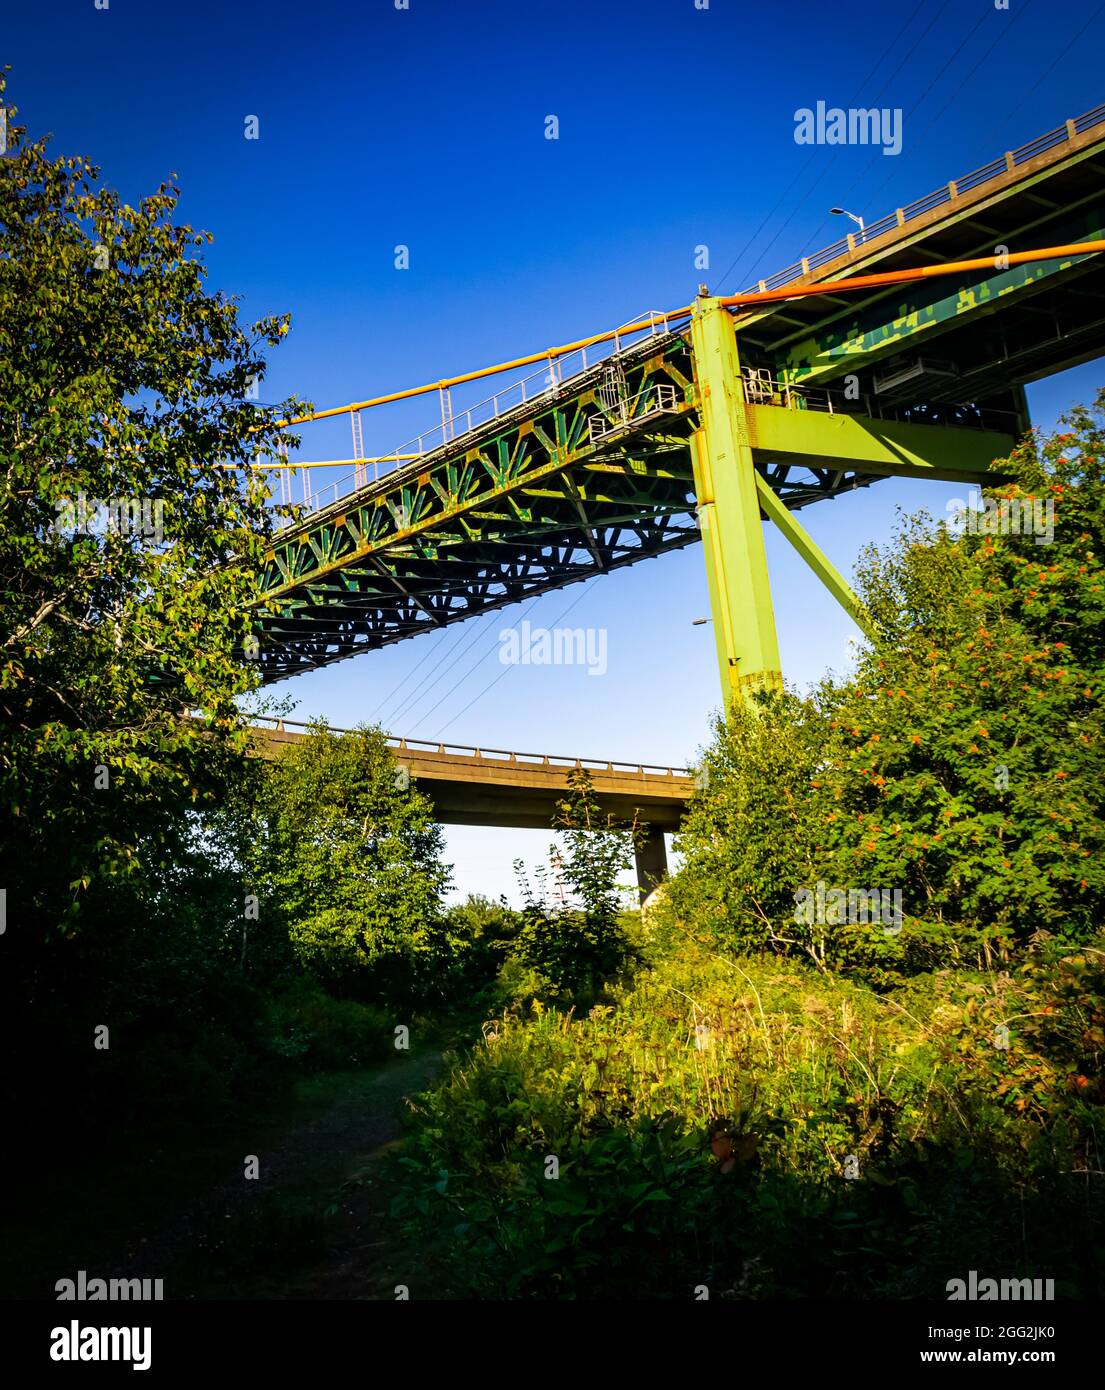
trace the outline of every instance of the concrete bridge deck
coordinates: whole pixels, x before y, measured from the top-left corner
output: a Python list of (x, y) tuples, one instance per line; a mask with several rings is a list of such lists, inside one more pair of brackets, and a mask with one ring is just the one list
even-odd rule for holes
[[(636, 856), (638, 882), (643, 897), (667, 872), (663, 833), (677, 831), (694, 788), (693, 776), (684, 768), (515, 752), (394, 737), (387, 738), (397, 763), (434, 805), (436, 819), (444, 824), (550, 829), (557, 805), (569, 792), (568, 773), (577, 767), (589, 770), (600, 807), (624, 821), (638, 820), (648, 828)], [(279, 756), (280, 750), (307, 737), (306, 724), (274, 719), (255, 729), (262, 756)]]

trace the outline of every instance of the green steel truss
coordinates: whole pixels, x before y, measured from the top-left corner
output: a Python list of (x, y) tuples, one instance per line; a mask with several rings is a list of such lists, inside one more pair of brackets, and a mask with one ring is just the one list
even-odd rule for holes
[[(256, 615), (264, 679), (276, 680), (487, 612), (704, 539), (723, 687), (727, 695), (780, 680), (760, 521), (769, 518), (861, 625), (866, 621), (853, 593), (797, 523), (795, 513), (816, 502), (897, 474), (979, 482), (1027, 424), (1023, 384), (1101, 353), (1105, 338), (1105, 257), (1095, 256), (982, 272), (957, 280), (931, 279), (868, 292), (793, 300), (735, 319), (713, 299), (699, 298), (689, 328), (655, 335), (279, 533), (260, 578)], [(830, 263), (804, 279), (812, 281), (971, 257), (1105, 236), (1105, 143), (1105, 137), (1049, 153), (1015, 174), (949, 200), (929, 218), (854, 248), (844, 264)]]
[(680, 339), (670, 334), (646, 353), (626, 353), (574, 379), (569, 392), (537, 399), (346, 498), (279, 535), (262, 576), (261, 657), (267, 678), (274, 679), (460, 620), (686, 545), (697, 539), (687, 438), (694, 400), (688, 352)]
[[(669, 333), (603, 363), (569, 382), (556, 398), (538, 399), (280, 532), (261, 577), (258, 617), (264, 677), (275, 680), (461, 620), (694, 543), (701, 538), (694, 448), (703, 415), (689, 334)], [(746, 412), (757, 441), (749, 456), (786, 509), (793, 510), (916, 465), (916, 470), (980, 481), (991, 458), (1008, 449), (1009, 438), (973, 429), (955, 429), (829, 414), (811, 409), (756, 406)], [(943, 468), (926, 462), (953, 433), (954, 459)], [(736, 342), (728, 312), (716, 309), (723, 333)]]

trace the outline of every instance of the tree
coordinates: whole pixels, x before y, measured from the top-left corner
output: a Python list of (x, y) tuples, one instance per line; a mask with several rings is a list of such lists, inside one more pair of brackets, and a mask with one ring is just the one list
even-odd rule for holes
[[(839, 872), (846, 880), (895, 884), (903, 889), (907, 930), (933, 958), (1003, 959), (1040, 931), (1080, 941), (1100, 928), (1105, 906), (1105, 825), (1101, 815), (1105, 748), (1102, 708), (1105, 638), (1105, 577), (1102, 566), (1105, 519), (1105, 392), (1091, 409), (1077, 409), (1049, 439), (1030, 438), (994, 467), (1011, 480), (989, 490), (986, 519), (961, 536), (914, 518), (889, 549), (870, 548), (860, 567), (860, 592), (885, 636), (861, 654), (853, 679), (825, 684), (819, 698), (840, 745), (828, 782), (835, 800), (828, 828)], [(1016, 502), (1018, 514), (1052, 518), (1038, 536), (1002, 525), (1000, 507)]]
[(543, 895), (533, 895), (523, 875), (520, 860), (515, 866), (522, 880), (525, 904), (516, 950), (525, 964), (541, 972), (557, 990), (570, 995), (589, 995), (626, 965), (632, 952), (618, 921), (621, 896), (616, 875), (632, 863), (633, 833), (599, 808), (589, 771), (580, 767), (568, 773), (569, 796), (558, 804), (553, 824), (562, 834), (564, 854), (554, 844), (549, 853), (577, 897), (578, 906), (564, 903), (550, 908)]
[[(987, 521), (960, 534), (921, 515), (905, 520), (890, 545), (869, 547), (860, 560), (856, 584), (881, 636), (859, 652), (854, 673), (825, 679), (810, 698), (778, 697), (720, 722), (679, 844), (687, 859), (671, 893), (677, 911), (740, 950), (763, 946), (810, 955), (819, 965), (857, 966), (876, 982), (955, 961), (980, 967), (1011, 959), (1042, 933), (1081, 943), (1100, 930), (1105, 904), (1105, 828), (1100, 791), (1105, 773), (1102, 715), (1105, 580), (1101, 562), (1105, 508), (1105, 392), (1093, 409), (1078, 409), (1050, 439), (1029, 438), (994, 469), (1009, 478), (988, 490)], [(866, 920), (866, 911), (803, 920), (794, 895), (821, 883), (827, 892), (896, 894), (900, 921)], [(1010, 528), (1013, 501), (1034, 526)]]
[(675, 847), (684, 854), (684, 865), (668, 890), (673, 911), (706, 927), (732, 950), (743, 951), (765, 948), (788, 953), (795, 947), (822, 965), (827, 954), (824, 930), (803, 931), (795, 921), (795, 893), (818, 878), (821, 851), (818, 806), (823, 794), (817, 773), (826, 760), (826, 722), (814, 702), (789, 693), (762, 697), (755, 707), (736, 704), (727, 718), (715, 721), (714, 740), (704, 754), (696, 780), (699, 784)]
[(247, 608), (272, 520), (259, 476), (234, 471), (277, 446), (277, 421), (297, 406), (257, 407), (246, 396), (266, 368), (259, 351), (287, 333), (287, 318), (265, 317), (246, 331), (231, 299), (206, 290), (199, 250), (213, 238), (173, 222), (178, 190), (167, 183), (132, 208), (99, 183), (99, 171), (83, 156), (55, 158), (9, 121), (9, 151), (0, 162), (0, 594), (0, 869), (11, 923), (36, 935), (75, 930), (124, 881), (133, 886), (176, 851), (180, 818), (217, 795), (245, 750), (236, 698), (257, 681), (238, 654), (250, 629)]
[(443, 915), (442, 896), (450, 883), (450, 869), (440, 861), (444, 842), (430, 803), (398, 768), (381, 730), (367, 727), (339, 736), (321, 722), (312, 725), (306, 738), (285, 749), (263, 776), (255, 809), (253, 848), (246, 864), (245, 888), (257, 897), (260, 917), (286, 931), (297, 960), (324, 980), (349, 989), (397, 997), (431, 989), (451, 964), (453, 936)]

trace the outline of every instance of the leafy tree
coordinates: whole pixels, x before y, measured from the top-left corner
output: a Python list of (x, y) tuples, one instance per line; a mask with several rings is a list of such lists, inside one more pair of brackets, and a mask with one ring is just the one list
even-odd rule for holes
[(0, 162), (0, 701), (0, 877), (7, 888), (9, 917), (21, 934), (72, 931), (112, 886), (141, 876), (173, 855), (181, 816), (215, 796), (243, 753), (236, 699), (256, 678), (237, 654), (248, 632), (246, 605), (271, 524), (260, 477), (233, 471), (276, 445), (276, 422), (295, 406), (259, 407), (246, 400), (249, 385), (264, 375), (263, 345), (276, 345), (287, 331), (287, 318), (265, 317), (246, 331), (231, 299), (207, 290), (200, 250), (212, 237), (173, 222), (178, 190), (167, 184), (132, 208), (99, 182), (99, 171), (84, 156), (51, 158), (46, 145), (9, 122), (9, 151)]
[(683, 869), (673, 880), (668, 893), (673, 910), (704, 925), (734, 951), (767, 948), (788, 953), (794, 947), (823, 965), (827, 950), (824, 930), (804, 931), (794, 923), (796, 890), (817, 881), (822, 839), (816, 806), (822, 795), (817, 773), (826, 759), (826, 722), (814, 702), (789, 694), (765, 697), (753, 708), (736, 704), (727, 720), (716, 720), (713, 743), (704, 753), (698, 776), (699, 791), (692, 800), (677, 846), (684, 856)]
[(1021, 534), (949, 534), (947, 528), (908, 522), (889, 551), (872, 548), (861, 565), (860, 591), (885, 639), (862, 653), (852, 680), (825, 683), (819, 699), (839, 742), (827, 782), (835, 802), (826, 826), (838, 873), (847, 882), (895, 884), (903, 888), (908, 931), (932, 958), (1004, 959), (1041, 930), (1077, 942), (1100, 927), (1105, 906), (1105, 834), (1101, 794), (1105, 765), (1102, 715), (1105, 578), (1102, 567), (1105, 515), (1105, 396), (1102, 392), (1094, 409), (1078, 409), (1064, 423), (1069, 426), (1044, 441), (1031, 437), (995, 467), (1011, 479), (989, 493), (995, 502), (1032, 499), (1055, 508), (1052, 542)]
[(312, 725), (307, 738), (285, 749), (262, 779), (254, 814), (253, 845), (246, 862), (246, 889), (257, 897), (260, 921), (273, 921), (286, 932), (298, 961), (323, 979), (348, 988), (395, 996), (441, 986), (440, 975), (451, 967), (456, 935), (447, 925), (441, 901), (451, 873), (441, 861), (443, 840), (429, 801), (397, 769), (383, 732), (367, 727), (339, 736), (321, 722)]
[(496, 901), (481, 894), (470, 894), (463, 902), (454, 904), (447, 909), (445, 915), (453, 949), (455, 953), (454, 992), (490, 985), (498, 973), (519, 929), (521, 915), (509, 907), (505, 896)]
[(522, 881), (525, 903), (516, 949), (520, 960), (546, 977), (557, 990), (572, 995), (590, 994), (626, 964), (632, 952), (618, 921), (621, 896), (616, 876), (632, 863), (632, 831), (619, 825), (614, 818), (601, 812), (588, 770), (574, 768), (568, 773), (569, 796), (558, 804), (554, 825), (562, 832), (563, 853), (554, 845), (549, 854), (578, 899), (578, 908), (565, 903), (550, 908), (543, 893), (535, 896), (522, 874), (520, 860), (515, 866)]
[[(1093, 409), (1079, 409), (1048, 439), (1029, 438), (994, 468), (1007, 479), (989, 490), (991, 511), (1003, 501), (1053, 507), (1053, 534), (954, 533), (923, 515), (905, 520), (891, 545), (870, 547), (861, 558), (856, 586), (880, 630), (880, 641), (862, 650), (851, 675), (826, 679), (807, 701), (788, 696), (730, 713), (706, 755), (704, 786), (692, 805), (680, 844), (687, 861), (671, 892), (676, 911), (736, 946), (803, 952), (821, 965), (858, 966), (877, 982), (951, 961), (984, 966), (1007, 960), (1042, 933), (1081, 943), (1099, 929), (1105, 904), (1105, 838), (1100, 789), (1105, 771), (1102, 704), (1105, 393)], [(831, 889), (901, 893), (901, 931), (861, 919), (796, 924), (794, 892), (821, 882)]]
[[(288, 320), (268, 317), (247, 329), (231, 299), (207, 289), (201, 251), (211, 237), (175, 221), (177, 190), (167, 184), (132, 208), (107, 186), (87, 157), (52, 157), (45, 140), (30, 140), (8, 106), (8, 148), (0, 162), (0, 868), (8, 918), (0, 985), (0, 1045), (9, 1058), (0, 1103), (23, 1134), (60, 1153), (57, 1129), (89, 1116), (111, 1123), (168, 1096), (172, 1105), (231, 1103), (235, 1086), (256, 1083), (257, 1002), (236, 970), (241, 897), (235, 869), (214, 856), (201, 820), (247, 765), (238, 699), (257, 679), (240, 655), (257, 566), (272, 524), (259, 477), (235, 469), (275, 446), (277, 421), (297, 406), (257, 407), (245, 399), (265, 371), (264, 350), (285, 336)], [(111, 1050), (97, 1055), (90, 1046), (93, 1025), (110, 1024)]]

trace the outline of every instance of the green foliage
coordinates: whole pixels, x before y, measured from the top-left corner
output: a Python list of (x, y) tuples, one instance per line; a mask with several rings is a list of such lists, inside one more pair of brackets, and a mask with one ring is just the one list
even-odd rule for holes
[[(178, 190), (165, 185), (135, 207), (124, 205), (85, 157), (56, 158), (9, 124), (9, 148), (0, 164), (0, 598), (0, 881), (7, 890), (8, 927), (0, 994), (5, 1109), (26, 1137), (24, 1158), (62, 1150), (75, 1127), (89, 1126), (105, 1146), (129, 1127), (224, 1120), (304, 1068), (353, 1065), (382, 1056), (383, 1016), (298, 982), (286, 925), (245, 914), (245, 872), (265, 770), (247, 754), (240, 697), (256, 684), (256, 672), (238, 655), (249, 629), (248, 606), (272, 522), (260, 476), (241, 469), (288, 438), (275, 424), (299, 404), (256, 405), (249, 387), (265, 376), (264, 352), (287, 334), (284, 317), (242, 326), (233, 300), (205, 289), (202, 250), (212, 238), (174, 221)], [(128, 524), (110, 521), (97, 505), (125, 503)], [(109, 1027), (110, 1048), (93, 1050), (93, 1028)]]
[(569, 797), (558, 805), (554, 825), (562, 831), (563, 851), (554, 846), (549, 853), (563, 880), (576, 894), (578, 906), (565, 902), (550, 906), (543, 895), (532, 892), (520, 860), (514, 865), (523, 889), (525, 904), (515, 947), (516, 960), (547, 982), (553, 996), (568, 998), (591, 997), (629, 962), (633, 953), (619, 921), (620, 894), (616, 875), (632, 863), (632, 834), (599, 809), (589, 771), (577, 768), (569, 771)]
[(340, 987), (395, 997), (441, 989), (442, 976), (452, 968), (458, 944), (440, 901), (449, 880), (449, 869), (440, 862), (442, 836), (429, 803), (397, 770), (384, 734), (368, 727), (340, 737), (318, 722), (305, 739), (290, 746), (266, 769), (251, 805), (251, 829), (244, 849), (246, 889), (258, 896), (260, 922), (272, 922), (289, 940), (296, 960), (320, 978)]
[[(993, 497), (1054, 503), (1054, 540), (1049, 546), (1023, 535), (954, 535), (917, 517), (904, 523), (893, 545), (866, 551), (856, 582), (882, 638), (860, 652), (853, 674), (825, 680), (810, 699), (776, 696), (719, 724), (679, 846), (687, 861), (670, 894), (681, 917), (730, 947), (800, 953), (823, 965), (860, 969), (878, 984), (943, 964), (989, 965), (1016, 959), (1041, 932), (1079, 943), (1099, 930), (1105, 906), (1105, 831), (1099, 790), (1105, 778), (1102, 529), (1105, 522), (1103, 395), (1094, 411), (1077, 410), (1063, 432), (1043, 441), (1030, 440), (997, 466), (1013, 480), (993, 490)], [(831, 887), (901, 891), (904, 914), (900, 933), (871, 922), (796, 922), (795, 893), (820, 882)]]
[[(261, 409), (246, 399), (248, 384), (266, 372), (260, 349), (280, 342), (288, 320), (266, 317), (246, 331), (231, 300), (206, 291), (199, 251), (211, 238), (173, 220), (178, 191), (167, 184), (132, 208), (98, 183), (98, 171), (83, 157), (55, 158), (13, 124), (0, 170), (0, 548), (0, 877), (8, 890), (9, 925), (22, 932), (70, 931), (106, 907), (99, 890), (137, 878), (172, 852), (176, 824), (188, 809), (212, 800), (241, 757), (240, 721), (235, 700), (256, 678), (234, 654), (247, 633), (246, 603), (271, 525), (259, 476), (233, 471), (276, 443), (275, 420), (295, 411), (295, 401)], [(82, 522), (81, 499), (91, 508), (120, 502), (138, 508), (139, 526)]]
[(521, 915), (509, 907), (504, 897), (496, 901), (477, 894), (446, 909), (445, 917), (449, 938), (452, 944), (453, 960), (446, 983), (451, 996), (470, 998), (496, 994), (495, 982), (512, 948), (521, 924)]
[(795, 891), (816, 880), (821, 867), (817, 805), (820, 800), (817, 772), (825, 757), (825, 722), (814, 705), (789, 694), (766, 699), (757, 709), (735, 706), (727, 722), (716, 722), (714, 742), (704, 755), (699, 778), (701, 790), (692, 800), (677, 845), (684, 855), (683, 869), (670, 884), (667, 898), (676, 911), (699, 924), (729, 948), (741, 952), (764, 947), (786, 952), (794, 948), (807, 951), (819, 962), (824, 959), (824, 944), (818, 933), (804, 933), (794, 923)]
[(261, 1031), (266, 1049), (271, 1055), (313, 1070), (344, 1070), (376, 1064), (394, 1056), (394, 1019), (391, 1014), (356, 1000), (333, 998), (312, 981), (300, 978), (291, 980), (283, 989), (268, 992), (264, 998)]
[(842, 875), (905, 885), (908, 913), (926, 921), (941, 955), (972, 950), (1005, 959), (1041, 930), (1078, 942), (1101, 926), (1105, 904), (1105, 837), (1100, 790), (1105, 772), (1103, 729), (1103, 527), (1105, 523), (1105, 393), (1094, 411), (1077, 410), (1064, 431), (1039, 444), (1030, 440), (1000, 465), (1014, 481), (993, 491), (997, 498), (1035, 497), (1055, 504), (1054, 542), (1046, 546), (1022, 536), (922, 534), (908, 526), (891, 553), (872, 551), (860, 576), (863, 595), (885, 634), (885, 641), (862, 655), (854, 680), (827, 685), (821, 705), (837, 737), (831, 784), (837, 816), (828, 828)]
[(946, 1280), (973, 1268), (1019, 1269), (1028, 1243), (1034, 1273), (1059, 1278), (1060, 1290), (1092, 1296), (1105, 1278), (1101, 1193), (1080, 1177), (1096, 1165), (1105, 1087), (1104, 952), (1055, 959), (1039, 953), (1013, 976), (934, 975), (884, 997), (790, 963), (713, 956), (687, 943), (681, 952), (579, 1019), (556, 1011), (511, 1012), (485, 1029), (485, 1041), (417, 1102), (413, 1143), (395, 1173), (394, 1210), (419, 1241), (439, 1242), (454, 1278), (484, 1297), (688, 1297), (704, 1282), (714, 1297), (942, 1297)]
[(633, 829), (618, 823), (615, 817), (603, 813), (598, 804), (590, 771), (582, 767), (571, 769), (568, 774), (569, 796), (558, 804), (554, 825), (560, 832), (564, 847), (562, 875), (577, 895), (585, 915), (594, 928), (610, 934), (617, 919), (621, 904), (617, 875), (632, 865)]

